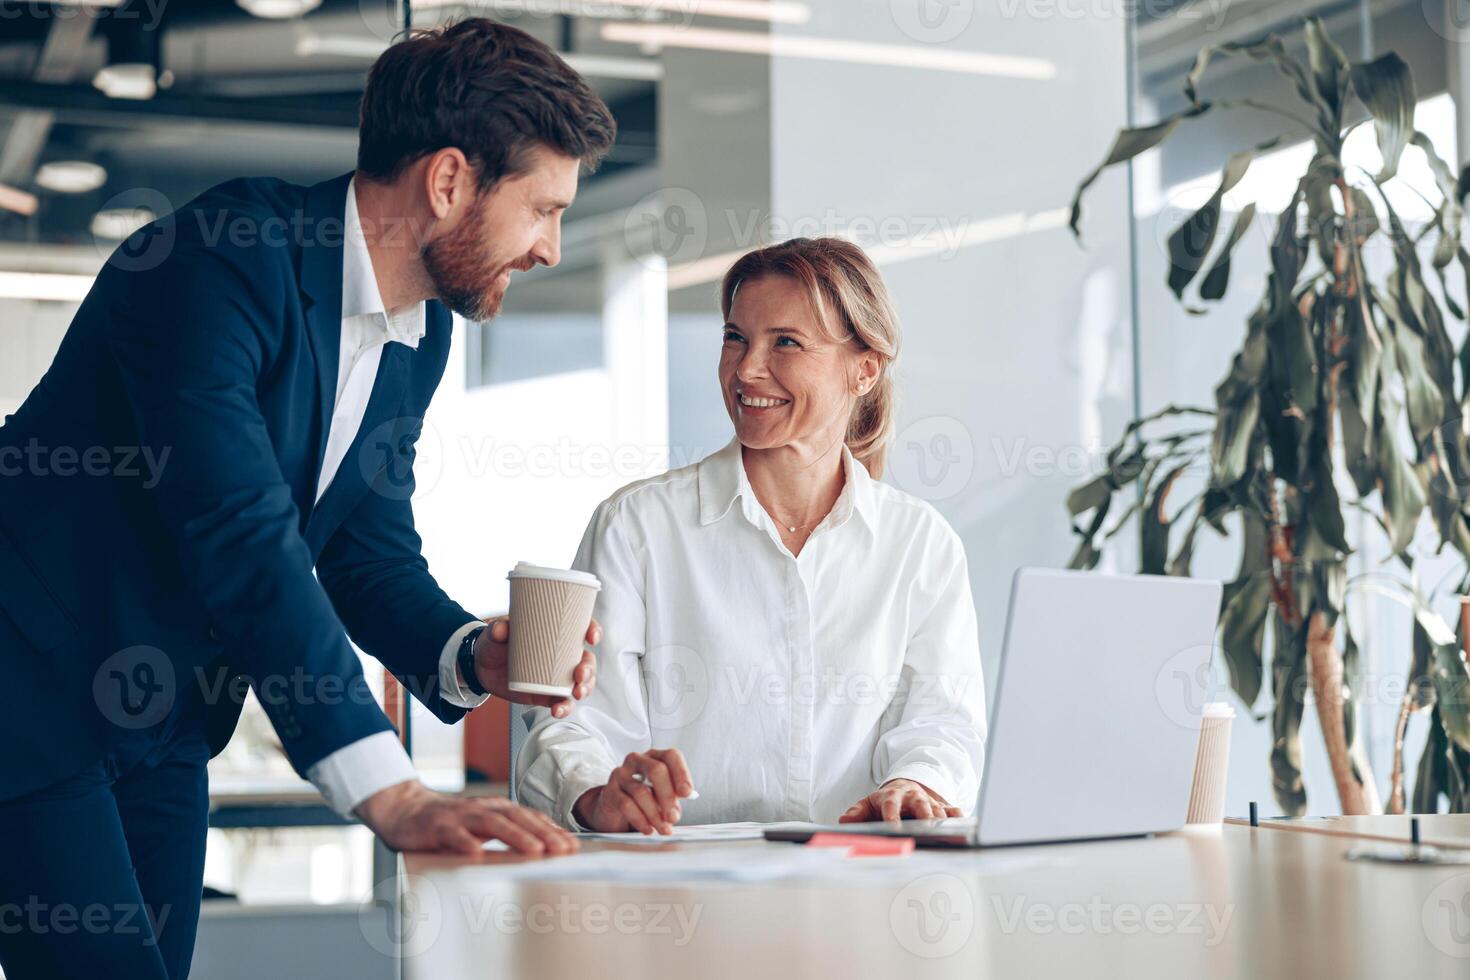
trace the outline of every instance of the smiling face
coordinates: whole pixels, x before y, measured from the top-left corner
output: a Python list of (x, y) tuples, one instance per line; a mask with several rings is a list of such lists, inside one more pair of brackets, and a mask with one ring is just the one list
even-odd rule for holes
[(719, 366), (722, 395), (742, 446), (758, 450), (795, 446), (820, 454), (844, 438), (859, 392), (865, 392), (877, 378), (880, 358), (851, 339), (839, 342), (819, 319), (801, 283), (785, 275), (766, 275), (740, 283), (730, 307)]
[[(499, 312), (512, 271), (525, 271), (537, 264), (555, 266), (560, 260), (560, 218), (576, 194), (579, 161), (539, 145), (527, 151), (526, 168), (520, 173), (502, 180), (486, 193), (464, 192), (463, 210), (455, 224), (423, 248), (422, 260), (439, 300), (468, 321), (488, 321)], [(473, 174), (466, 171), (460, 179), (473, 183)]]

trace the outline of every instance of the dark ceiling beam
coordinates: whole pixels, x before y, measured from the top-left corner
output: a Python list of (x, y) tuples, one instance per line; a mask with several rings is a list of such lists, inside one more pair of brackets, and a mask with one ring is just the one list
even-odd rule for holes
[(161, 91), (151, 100), (112, 99), (87, 85), (54, 85), (8, 80), (0, 83), (0, 104), (53, 112), (59, 120), (80, 125), (107, 126), (150, 124), (197, 124), (201, 121), (219, 121), (245, 125), (286, 126), (325, 129), (355, 129), (359, 123), (356, 106), (328, 107), (300, 103), (274, 104), (247, 99), (194, 95)]
[(191, 80), (190, 89), (200, 94), (230, 98), (298, 97), (302, 95), (360, 93), (364, 85), (366, 73), (366, 69), (354, 71), (327, 71), (259, 74), (235, 76), (207, 77)]
[[(356, 130), (359, 121), (356, 105), (329, 106), (305, 104), (299, 98), (288, 103), (161, 91), (151, 100), (111, 99), (87, 85), (54, 85), (9, 80), (0, 82), (0, 112), (7, 106), (51, 113), (59, 120), (76, 125), (107, 127), (150, 125), (197, 125), (206, 121), (238, 126), (260, 126), (337, 131)], [(611, 107), (622, 123), (611, 161), (632, 163), (648, 161), (656, 155), (656, 135), (652, 130), (652, 114), (643, 103), (648, 99), (621, 99)], [(646, 131), (640, 124), (645, 122), (650, 126)]]

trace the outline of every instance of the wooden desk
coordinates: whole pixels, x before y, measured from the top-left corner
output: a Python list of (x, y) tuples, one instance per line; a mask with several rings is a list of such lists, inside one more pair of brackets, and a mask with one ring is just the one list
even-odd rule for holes
[[(677, 886), (511, 879), (504, 873), (511, 856), (490, 854), (466, 859), (427, 855), (406, 855), (403, 906), (415, 920), (405, 935), (405, 978), (467, 977), (710, 980), (773, 977), (995, 977), (999, 978), (1086, 977), (1455, 977), (1470, 976), (1470, 868), (1388, 866), (1344, 860), (1352, 841), (1333, 836), (1226, 825), (1217, 831), (1189, 832), (1151, 839), (973, 852), (921, 852), (907, 865), (878, 877), (791, 880), (749, 885), (692, 882)], [(794, 845), (747, 842), (750, 852)], [(624, 932), (608, 924), (621, 913)]]
[[(1342, 816), (1313, 819), (1260, 821), (1262, 826), (1289, 831), (1309, 832), (1407, 844), (1411, 840), (1410, 815), (1377, 815), (1373, 816)], [(1416, 816), (1420, 823), (1421, 843), (1453, 848), (1470, 848), (1470, 814), (1426, 814)], [(1248, 825), (1248, 821), (1233, 820), (1229, 822)]]

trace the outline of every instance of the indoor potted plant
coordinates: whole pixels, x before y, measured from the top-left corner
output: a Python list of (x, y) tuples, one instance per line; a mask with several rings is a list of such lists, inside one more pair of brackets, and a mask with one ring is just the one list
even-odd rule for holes
[[(1105, 472), (1071, 491), (1066, 503), (1080, 541), (1071, 567), (1093, 568), (1107, 542), (1136, 513), (1143, 573), (1188, 575), (1198, 533), (1233, 535), (1242, 544), (1238, 575), (1224, 588), (1219, 643), (1234, 690), (1251, 707), (1263, 688), (1265, 635), (1270, 631), (1273, 744), (1270, 757), (1276, 799), (1289, 815), (1306, 813), (1299, 732), (1310, 687), (1344, 814), (1375, 812), (1381, 802), (1356, 734), (1357, 648), (1343, 613), (1350, 599), (1369, 592), (1349, 586), (1346, 510), (1371, 512), (1396, 561), (1389, 586), (1376, 574), (1371, 592), (1395, 591), (1415, 608), (1412, 640), (1403, 649), (1408, 682), (1398, 721), (1388, 811), (1434, 811), (1443, 795), (1452, 811), (1470, 811), (1470, 671), (1459, 639), (1415, 580), (1413, 540), (1422, 520), (1433, 522), (1440, 544), (1470, 562), (1470, 343), (1455, 351), (1441, 310), (1465, 319), (1444, 285), (1450, 273), (1470, 281), (1470, 256), (1459, 241), (1466, 174), (1458, 178), (1414, 125), (1415, 92), (1409, 66), (1393, 53), (1352, 64), (1316, 18), (1304, 21), (1305, 60), (1294, 56), (1280, 37), (1211, 46), (1200, 51), (1183, 84), (1188, 107), (1154, 125), (1120, 131), (1104, 162), (1082, 181), (1073, 203), (1072, 230), (1078, 234), (1082, 194), (1103, 169), (1131, 159), (1210, 114), (1244, 106), (1272, 112), (1313, 141), (1315, 151), (1287, 208), (1274, 221), (1265, 294), (1247, 321), (1243, 343), (1215, 393), (1214, 409), (1170, 406), (1132, 422), (1108, 454)], [(1168, 287), (1182, 302), (1190, 286), (1203, 304), (1221, 298), (1228, 285), (1231, 254), (1256, 216), (1254, 204), (1244, 207), (1222, 239), (1223, 198), (1272, 140), (1227, 158), (1218, 190), (1168, 238)], [(1199, 85), (1213, 58), (1243, 55), (1288, 78), (1296, 95), (1289, 105), (1202, 99)], [(1405, 152), (1425, 153), (1439, 186), (1432, 225), (1412, 236), (1382, 191)], [(1377, 175), (1344, 169), (1341, 151), (1360, 104), (1372, 121), (1384, 164)], [(1414, 711), (1430, 711), (1432, 721), (1409, 801), (1403, 779), (1403, 731)], [(1195, 463), (1208, 467), (1204, 490), (1182, 507), (1170, 508), (1170, 488)], [(1377, 236), (1391, 250), (1392, 268), (1375, 283), (1364, 269), (1363, 246)], [(1470, 572), (1461, 571), (1458, 594), (1470, 590)], [(1420, 242), (1433, 253), (1422, 262)]]

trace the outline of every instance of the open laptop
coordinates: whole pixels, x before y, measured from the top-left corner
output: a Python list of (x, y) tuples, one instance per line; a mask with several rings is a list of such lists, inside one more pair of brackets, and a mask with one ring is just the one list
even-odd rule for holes
[(832, 825), (786, 824), (767, 829), (766, 839), (804, 842), (817, 832), (912, 837), (919, 846), (980, 847), (1136, 836), (1179, 829), (1185, 822), (1203, 704), (1210, 693), (1210, 659), (1222, 593), (1218, 581), (1156, 576), (1122, 576), (1024, 567), (1014, 577), (985, 763), (973, 817)]

